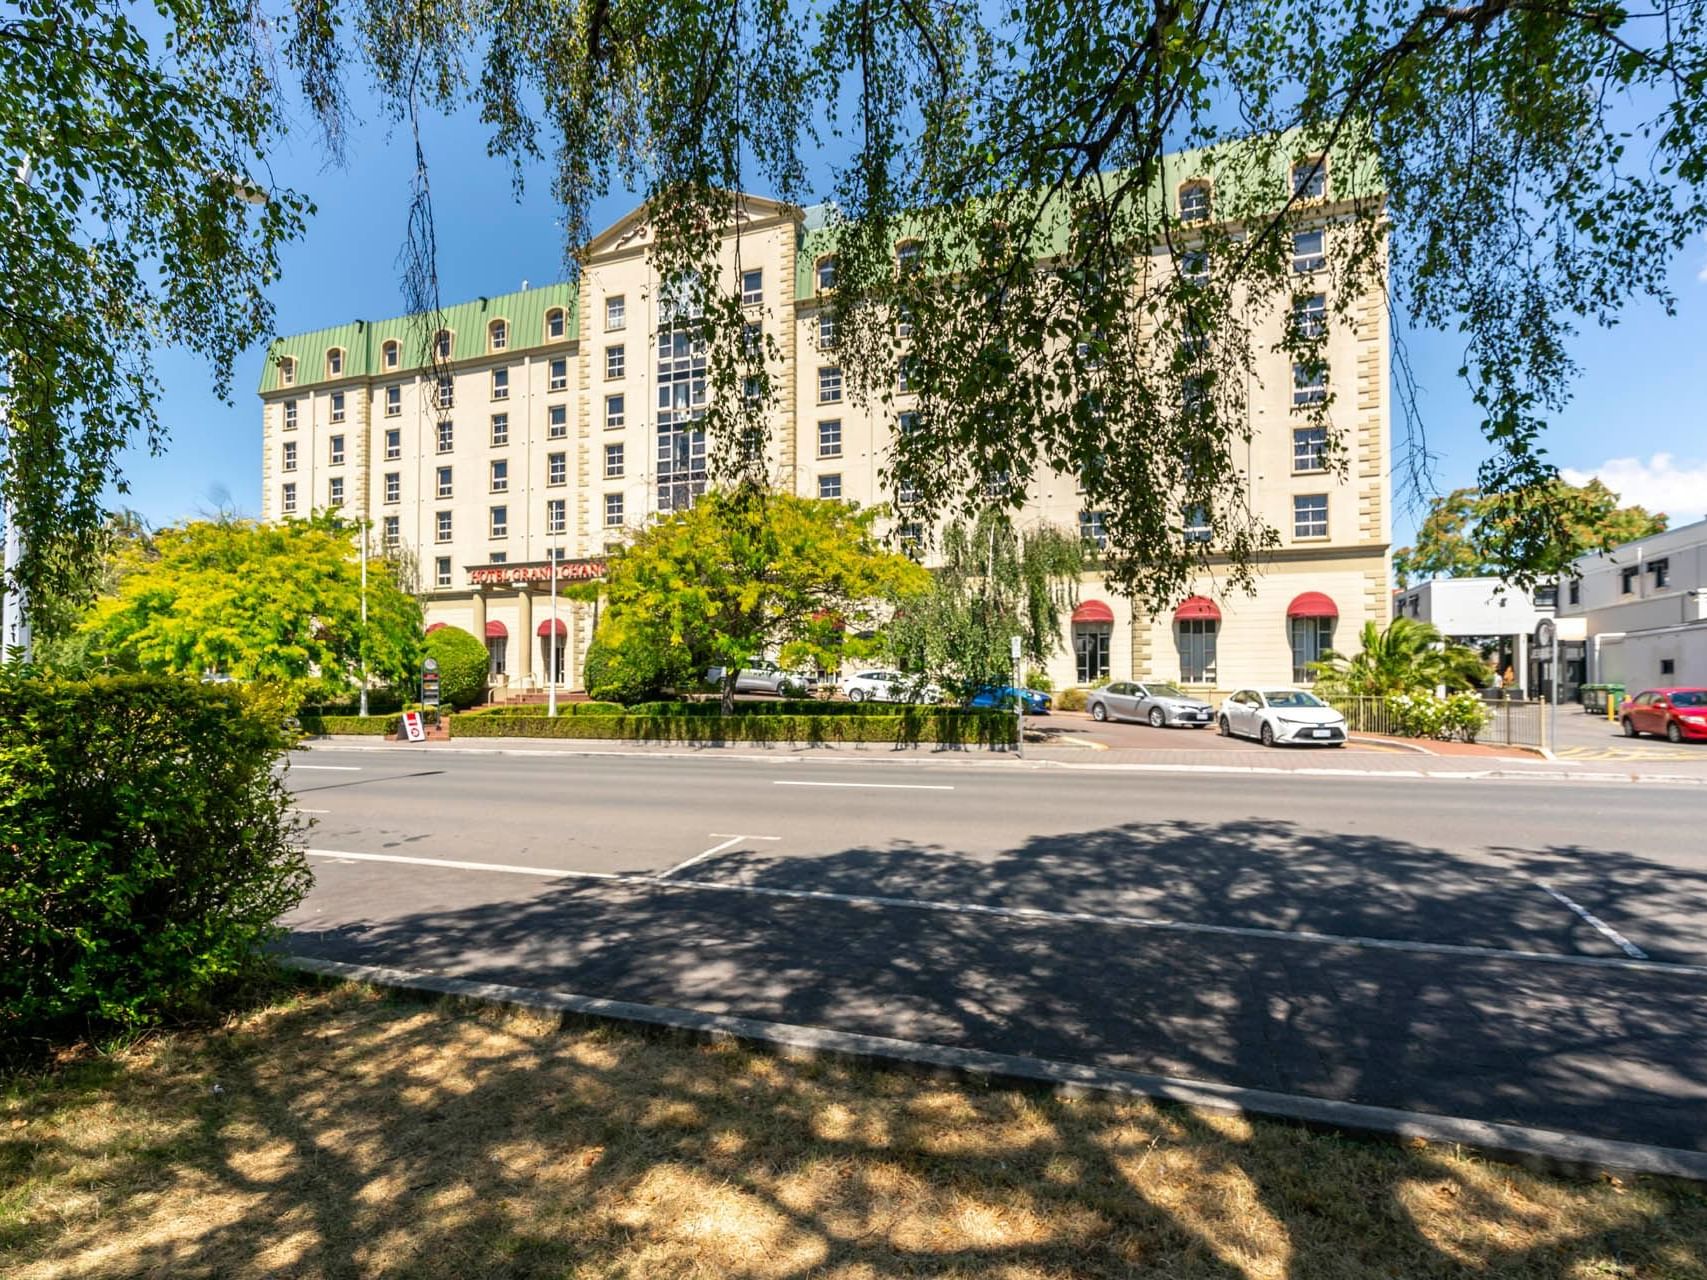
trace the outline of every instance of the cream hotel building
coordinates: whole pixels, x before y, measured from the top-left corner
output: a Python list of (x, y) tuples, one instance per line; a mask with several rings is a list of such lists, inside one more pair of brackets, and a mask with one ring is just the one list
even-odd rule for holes
[[(559, 581), (595, 578), (629, 531), (704, 492), (707, 443), (693, 422), (706, 393), (704, 361), (659, 322), (660, 281), (650, 261), (648, 225), (637, 211), (592, 242), (580, 281), (479, 298), (445, 309), (437, 374), (418, 360), (421, 333), (408, 317), (354, 322), (277, 340), (263, 374), (262, 518), (281, 519), (329, 507), (372, 522), (376, 538), (414, 554), (428, 626), (447, 623), (486, 637), (495, 685), (524, 690), (544, 687), (555, 642), (562, 686), (578, 689), (595, 609), (560, 599), (551, 624), (550, 563), (559, 561)], [(1295, 382), (1284, 354), (1265, 354), (1250, 401), (1253, 435), (1245, 476), (1251, 508), (1282, 534), (1252, 596), (1218, 587), (1212, 566), (1187, 598), (1154, 616), (1109, 591), (1094, 570), (1086, 575), (1049, 672), (1057, 688), (1101, 678), (1173, 681), (1211, 693), (1304, 679), (1303, 664), (1329, 646), (1354, 649), (1363, 622), (1389, 618), (1390, 496), (1389, 339), (1384, 301), (1373, 291), (1329, 337), (1329, 378), (1337, 392), (1331, 410), (1348, 458), (1343, 476), (1323, 466), (1319, 436), (1294, 412)], [(739, 286), (750, 317), (777, 339), (779, 404), (770, 439), (776, 482), (801, 494), (860, 503), (888, 501), (878, 477), (906, 399), (889, 414), (847, 399), (820, 287), (833, 283), (834, 258), (821, 213), (747, 196), (722, 248), (728, 288)], [(1100, 518), (1085, 506), (1073, 476), (1041, 477), (1016, 520), (1045, 520), (1099, 538)], [(1331, 172), (1318, 182), (1321, 229), (1300, 231), (1291, 248), (1301, 296), (1328, 289), (1319, 258), (1336, 213)], [(1258, 330), (1259, 351), (1279, 339), (1284, 317), (1276, 313)], [(1189, 203), (1203, 187), (1182, 172), (1175, 194)]]

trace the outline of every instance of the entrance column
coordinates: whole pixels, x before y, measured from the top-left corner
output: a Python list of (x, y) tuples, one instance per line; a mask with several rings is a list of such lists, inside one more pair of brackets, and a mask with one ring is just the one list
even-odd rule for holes
[(471, 599), (473, 632), (476, 637), (484, 644), (486, 640), (487, 610), (487, 600), (483, 589), (477, 587)]
[(532, 688), (533, 649), (535, 642), (531, 591), (524, 585), (518, 592), (518, 649), (516, 655), (517, 686), (524, 689)]

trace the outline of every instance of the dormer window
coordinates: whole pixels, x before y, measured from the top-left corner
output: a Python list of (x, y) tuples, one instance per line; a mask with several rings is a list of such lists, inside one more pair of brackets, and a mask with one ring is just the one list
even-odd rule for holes
[(450, 330), (440, 330), (436, 336), (435, 341), (436, 355), (438, 359), (447, 360), (451, 358), (453, 346), (453, 336)]
[(816, 278), (818, 291), (827, 291), (835, 288), (836, 276), (836, 259), (834, 255), (829, 255), (819, 258), (816, 264)]
[(382, 346), (382, 359), (383, 367), (388, 370), (396, 370), (400, 364), (400, 344), (395, 340), (386, 340)]
[(294, 385), (296, 378), (296, 360), (291, 357), (282, 357), (279, 362), (279, 380), (281, 385), (286, 386)]
[(328, 378), (334, 378), (342, 376), (344, 359), (344, 352), (336, 347), (328, 350), (326, 357), (326, 368)]
[(1192, 182), (1181, 187), (1179, 195), (1179, 217), (1184, 222), (1207, 221), (1211, 215), (1211, 190), (1208, 182)]
[(1322, 200), (1326, 193), (1326, 156), (1315, 156), (1301, 161), (1294, 165), (1291, 172), (1294, 198), (1301, 200)]
[(897, 261), (899, 274), (904, 277), (912, 275), (918, 270), (922, 255), (922, 243), (916, 240), (901, 242), (897, 249)]
[(565, 312), (560, 308), (555, 308), (548, 311), (546, 315), (546, 335), (548, 340), (560, 340), (565, 336), (566, 328)]
[(489, 329), (489, 346), (491, 351), (501, 351), (507, 349), (508, 339), (508, 329), (507, 324), (502, 318), (491, 322)]

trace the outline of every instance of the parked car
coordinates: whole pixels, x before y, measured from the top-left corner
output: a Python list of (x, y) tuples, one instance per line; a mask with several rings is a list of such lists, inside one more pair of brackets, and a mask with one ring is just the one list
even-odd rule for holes
[[(802, 673), (782, 670), (776, 663), (763, 659), (753, 659), (744, 664), (736, 678), (735, 689), (736, 693), (762, 693), (780, 696), (804, 696), (810, 693), (815, 682), (812, 676)], [(722, 667), (711, 667), (706, 674), (707, 683), (721, 688), (726, 669)]]
[(1619, 719), (1626, 736), (1635, 737), (1645, 733), (1663, 735), (1674, 744), (1688, 740), (1707, 741), (1707, 688), (1662, 688), (1642, 692), (1619, 704)]
[(978, 709), (1012, 709), (1017, 698), (1022, 704), (1027, 715), (1048, 715), (1053, 704), (1051, 696), (1044, 692), (1007, 685), (986, 685), (976, 688), (966, 702), (967, 707)]
[(1153, 683), (1115, 682), (1090, 692), (1087, 708), (1094, 720), (1143, 720), (1155, 727), (1180, 725), (1201, 729), (1210, 727), (1216, 722), (1212, 705), (1171, 684)]
[(840, 687), (845, 696), (852, 702), (875, 701), (930, 704), (942, 701), (941, 689), (918, 676), (884, 669), (859, 671), (843, 678)]
[(1257, 738), (1266, 746), (1297, 744), (1343, 746), (1347, 738), (1347, 725), (1343, 716), (1307, 690), (1291, 688), (1265, 690), (1247, 689), (1236, 692), (1222, 704), (1218, 720), (1220, 734), (1224, 736), (1245, 736)]

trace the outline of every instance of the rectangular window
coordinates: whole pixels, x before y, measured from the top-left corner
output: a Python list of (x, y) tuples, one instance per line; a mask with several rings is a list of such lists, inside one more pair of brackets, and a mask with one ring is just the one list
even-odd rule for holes
[(550, 360), (548, 366), (548, 392), (558, 392), (566, 390), (568, 382), (567, 375), (567, 361), (565, 357), (558, 357)]
[(1661, 558), (1649, 562), (1647, 568), (1653, 579), (1653, 585), (1655, 589), (1663, 589), (1669, 585), (1669, 558)]
[(436, 512), (435, 541), (441, 543), (452, 541), (453, 522), (452, 512), (447, 509)]
[(290, 358), (282, 358), (279, 365), (279, 372), (280, 384), (284, 386), (294, 385), (295, 379), (295, 360)]
[(396, 515), (388, 515), (383, 518), (382, 525), (382, 537), (385, 548), (389, 550), (397, 548), (400, 544), (400, 517)]
[(562, 452), (555, 452), (548, 455), (547, 478), (548, 485), (559, 486), (566, 484), (567, 476), (566, 453)]
[(491, 414), (490, 423), (490, 444), (496, 448), (509, 444), (509, 426), (507, 413)]
[(607, 331), (624, 329), (626, 324), (625, 296), (621, 295), (614, 295), (606, 299), (605, 308), (605, 327)]
[(1325, 233), (1319, 230), (1315, 231), (1295, 233), (1293, 237), (1293, 271), (1297, 273), (1307, 273), (1319, 270), (1325, 265)]
[(1082, 685), (1105, 679), (1110, 675), (1110, 628), (1105, 624), (1076, 624), (1073, 629), (1077, 681)]
[(755, 269), (743, 271), (741, 285), (741, 300), (743, 305), (757, 305), (763, 302), (762, 270)]
[(489, 536), (494, 539), (507, 538), (507, 505), (495, 505), (490, 508), (489, 525)]
[(619, 444), (607, 444), (604, 449), (604, 473), (606, 478), (621, 478), (624, 473), (624, 445)]
[(491, 461), (490, 468), (490, 491), (494, 493), (503, 493), (508, 491), (508, 465), (507, 460), (500, 459)]
[(1324, 655), (1332, 648), (1332, 639), (1335, 619), (1326, 617), (1294, 618), (1289, 620), (1293, 668), (1292, 679), (1295, 684), (1313, 683), (1317, 677), (1309, 665), (1323, 660)]
[(624, 495), (617, 493), (611, 493), (604, 496), (604, 524), (608, 527), (621, 525), (624, 521)]
[(1206, 285), (1209, 280), (1209, 257), (1206, 251), (1200, 249), (1186, 251), (1179, 255), (1178, 271), (1181, 278), (1191, 285), (1200, 286)]
[(1327, 396), (1327, 370), (1324, 364), (1294, 363), (1293, 368), (1294, 389), (1293, 394), (1293, 405), (1298, 406), (1324, 401)]
[(1675, 675), (1675, 659), (1660, 659), (1659, 672), (1661, 676), (1670, 676)]
[(342, 424), (345, 420), (345, 392), (333, 392), (330, 397), (330, 422), (334, 424)]
[(756, 360), (762, 355), (764, 347), (763, 336), (764, 330), (761, 322), (753, 321), (744, 323), (742, 333), (742, 349), (745, 355)]
[(436, 338), (437, 359), (446, 360), (451, 359), (453, 347), (453, 337), (449, 330), (441, 330)]
[(898, 420), (899, 431), (903, 437), (909, 437), (915, 434), (919, 428), (919, 416), (916, 412), (908, 411), (900, 414)]
[(835, 288), (836, 266), (836, 259), (832, 256), (828, 256), (819, 260), (816, 266), (816, 278), (818, 291), (827, 291)]
[(562, 535), (566, 530), (566, 499), (552, 499), (546, 503), (546, 533), (553, 535)]
[(502, 564), (507, 563), (507, 552), (503, 551), (494, 551), (489, 554), (489, 563), (494, 564)]
[(916, 484), (910, 481), (900, 481), (897, 487), (896, 500), (898, 506), (910, 506), (918, 503), (918, 490)]
[(341, 376), (343, 363), (343, 356), (341, 351), (336, 348), (328, 352), (327, 360), (328, 376), (334, 377)]
[(294, 430), (298, 423), (298, 402), (294, 400), (288, 400), (283, 403), (283, 429), (288, 430)]
[(1294, 537), (1299, 539), (1314, 538), (1325, 538), (1328, 534), (1328, 497), (1324, 494), (1312, 495), (1299, 495), (1294, 497)]
[(453, 496), (453, 469), (448, 466), (441, 466), (436, 469), (436, 496), (440, 498), (449, 498)]
[(1105, 549), (1108, 541), (1105, 520), (1105, 513), (1100, 511), (1081, 511), (1078, 518), (1081, 541), (1088, 547), (1093, 547), (1098, 550)]
[(387, 369), (395, 369), (399, 366), (400, 350), (397, 342), (386, 342), (383, 348), (383, 366)]
[(389, 417), (397, 417), (401, 415), (401, 386), (393, 384), (385, 389), (384, 416)]
[(823, 499), (839, 499), (842, 495), (842, 478), (840, 474), (826, 474), (820, 476), (818, 480), (818, 498)]
[(509, 396), (509, 369), (497, 369), (492, 371), (491, 380), (491, 399), (496, 400), (506, 400)]
[(822, 420), (818, 425), (818, 457), (823, 458), (841, 457), (842, 452), (842, 424), (840, 419)]
[(900, 304), (898, 308), (896, 329), (898, 338), (904, 341), (909, 340), (913, 337), (914, 325), (914, 314), (912, 308), (905, 304)]
[(1208, 220), (1211, 210), (1211, 193), (1208, 185), (1201, 183), (1195, 183), (1182, 188), (1179, 198), (1180, 219), (1187, 222)]
[(436, 433), (436, 448), (439, 453), (451, 452), (454, 446), (454, 427), (450, 421), (442, 421), (437, 424)]
[(345, 461), (345, 435), (340, 434), (329, 437), (328, 441), (329, 449), (329, 465), (342, 465)]
[(401, 494), (400, 472), (385, 472), (383, 482), (383, 501), (388, 504), (394, 504), (400, 502)]
[(1574, 580), (1569, 583), (1568, 590), (1568, 601), (1571, 606), (1580, 605), (1581, 593), (1581, 585), (1580, 580)]
[(836, 366), (821, 366), (818, 371), (818, 404), (839, 403), (842, 399), (842, 370)]
[(282, 469), (287, 472), (291, 472), (297, 470), (297, 445), (295, 441), (288, 441), (283, 444), (282, 461)]
[(345, 485), (344, 478), (340, 476), (330, 477), (328, 484), (328, 504), (333, 507), (341, 507), (345, 500)]
[(554, 309), (548, 313), (546, 325), (548, 340), (559, 340), (565, 336), (565, 313), (559, 309)]
[(297, 507), (296, 495), (297, 487), (295, 483), (285, 483), (282, 488), (282, 511), (287, 514), (295, 512)]
[(605, 349), (605, 379), (614, 380), (623, 378), (625, 374), (625, 344), (612, 344)]
[(1325, 335), (1327, 322), (1325, 294), (1302, 295), (1294, 301), (1293, 320), (1296, 331), (1300, 337), (1313, 340)]
[(1316, 157), (1293, 166), (1292, 175), (1294, 194), (1297, 199), (1304, 200), (1322, 199), (1325, 195), (1326, 183), (1325, 157)]
[(440, 588), (449, 588), (452, 584), (451, 557), (437, 557), (435, 563), (435, 585)]
[(916, 378), (913, 358), (909, 355), (904, 355), (899, 359), (897, 373), (897, 391), (905, 393), (915, 390)]
[(1184, 537), (1187, 544), (1204, 544), (1213, 540), (1213, 530), (1208, 509), (1200, 504), (1186, 508), (1183, 518)]
[(386, 430), (384, 440), (384, 454), (385, 460), (398, 460), (401, 456), (401, 430), (394, 428)]
[(1295, 473), (1319, 472), (1325, 469), (1325, 453), (1326, 429), (1318, 426), (1293, 429), (1293, 469)]
[(836, 319), (834, 313), (829, 311), (819, 313), (818, 322), (818, 344), (820, 349), (827, 350), (833, 349), (837, 346), (838, 338)]
[(611, 430), (622, 429), (625, 425), (625, 397), (621, 394), (605, 396), (605, 430)]
[(450, 375), (440, 375), (437, 384), (437, 401), (439, 409), (446, 409), (454, 407), (454, 378)]
[(1182, 619), (1177, 622), (1181, 680), (1186, 683), (1202, 684), (1213, 683), (1216, 678), (1216, 647), (1218, 624), (1216, 619), (1198, 618), (1194, 619)]
[(657, 335), (656, 385), (657, 389), (656, 446), (656, 508), (660, 511), (687, 510), (704, 491), (707, 477), (706, 434), (698, 422), (704, 415), (708, 391), (706, 343), (687, 327), (662, 328)]
[(1621, 594), (1628, 595), (1633, 593), (1638, 575), (1638, 569), (1631, 567), (1621, 570)]
[(507, 348), (507, 339), (508, 333), (507, 326), (502, 320), (492, 322), (490, 329), (490, 346), (493, 351), (500, 351)]

